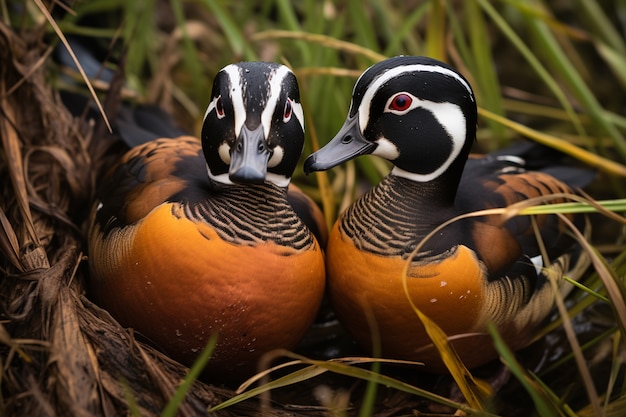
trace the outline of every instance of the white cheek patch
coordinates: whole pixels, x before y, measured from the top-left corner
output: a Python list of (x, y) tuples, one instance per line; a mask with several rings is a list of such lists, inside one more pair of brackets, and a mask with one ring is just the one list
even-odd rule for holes
[(380, 138), (376, 140), (377, 145), (376, 149), (372, 153), (372, 154), (386, 159), (390, 161), (397, 159), (400, 154), (399, 150), (394, 143), (384, 137), (380, 137)]
[(218, 150), (218, 154), (220, 158), (226, 165), (230, 165), (231, 160), (230, 151), (231, 147), (225, 142), (224, 142), (219, 146)]
[(222, 71), (227, 72), (230, 82), (230, 87), (229, 94), (233, 106), (234, 118), (234, 124), (235, 136), (238, 137), (246, 118), (246, 109), (244, 103), (242, 81), (239, 67), (233, 64), (232, 64), (225, 67)]
[(272, 157), (268, 160), (267, 167), (270, 168), (277, 166), (283, 160), (284, 154), (284, 148), (280, 146), (276, 146), (273, 150)]

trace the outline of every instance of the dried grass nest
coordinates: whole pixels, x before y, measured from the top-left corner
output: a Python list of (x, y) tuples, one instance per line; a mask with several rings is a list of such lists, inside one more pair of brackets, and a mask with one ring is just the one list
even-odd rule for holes
[[(112, 149), (100, 149), (93, 126), (79, 123), (62, 104), (59, 94), (46, 81), (46, 62), (52, 50), (44, 41), (43, 31), (19, 34), (0, 22), (0, 133), (2, 144), (0, 159), (0, 177), (2, 182), (0, 206), (0, 358), (2, 362), (0, 416), (110, 416), (129, 415), (132, 403), (141, 416), (159, 415), (188, 370), (134, 337), (131, 331), (123, 328), (107, 313), (84, 296), (86, 273), (82, 226), (92, 201), (95, 173), (101, 160), (93, 155), (104, 155)], [(182, 416), (208, 415), (207, 408), (233, 395), (230, 390), (196, 382), (177, 412)], [(218, 415), (250, 415), (256, 413), (256, 406), (248, 404), (227, 409)], [(287, 412), (272, 411), (272, 415), (295, 415)]]

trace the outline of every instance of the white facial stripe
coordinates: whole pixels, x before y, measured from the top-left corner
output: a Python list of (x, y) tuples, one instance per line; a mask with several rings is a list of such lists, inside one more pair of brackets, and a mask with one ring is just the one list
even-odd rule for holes
[(230, 153), (230, 149), (231, 147), (225, 142), (224, 142), (219, 146), (218, 150), (218, 154), (220, 158), (226, 165), (230, 165), (231, 159)]
[(282, 83), (284, 79), (291, 72), (286, 66), (281, 66), (270, 76), (269, 85), (270, 93), (266, 104), (261, 116), (261, 122), (263, 126), (265, 137), (268, 138), (270, 131), (272, 119), (274, 113), (282, 90)]
[(472, 100), (475, 100), (470, 86), (459, 74), (445, 67), (435, 65), (413, 64), (394, 67), (386, 71), (373, 81), (366, 91), (362, 99), (359, 109), (359, 124), (362, 134), (368, 122), (371, 102), (376, 92), (386, 83), (391, 79), (405, 73), (418, 72), (433, 72), (454, 78), (462, 84), (468, 92)]
[(215, 97), (209, 104), (206, 110), (204, 115), (204, 119), (206, 119), (208, 115), (215, 107), (218, 97)]
[(396, 159), (400, 154), (399, 150), (393, 142), (384, 137), (380, 137), (380, 138), (376, 140), (377, 145), (376, 149), (372, 153), (372, 154), (386, 159), (392, 161)]
[(229, 94), (233, 105), (235, 136), (238, 137), (246, 118), (246, 111), (243, 94), (242, 82), (239, 69), (236, 65), (232, 64), (227, 66), (222, 70), (228, 74), (230, 82), (230, 89)]
[(218, 175), (214, 175), (211, 171), (209, 166), (207, 164), (207, 170), (209, 178), (214, 181), (220, 183), (229, 185), (233, 185), (234, 183), (230, 180), (229, 175), (230, 174), (226, 173)]
[(439, 103), (424, 100), (420, 100), (420, 107), (429, 110), (448, 134), (452, 140), (453, 144), (453, 150), (450, 157), (455, 159), (462, 148), (466, 140), (466, 132), (467, 128), (466, 123), (466, 119), (462, 110), (458, 105), (448, 102), (443, 102)]
[(521, 166), (525, 166), (526, 162), (523, 158), (516, 155), (498, 155), (500, 156), (496, 156), (496, 160), (501, 161), (506, 161)]
[(414, 173), (401, 169), (396, 166), (394, 166), (389, 174), (405, 178), (417, 182), (428, 182), (436, 178), (436, 175), (430, 174), (420, 174)]
[(290, 178), (283, 175), (276, 174), (274, 173), (268, 172), (266, 175), (266, 181), (270, 182), (280, 187), (286, 187), (288, 186), (290, 182)]
[[(417, 107), (420, 107), (430, 111), (437, 120), (441, 126), (445, 129), (452, 141), (452, 149), (448, 157), (442, 165), (437, 169), (431, 173), (423, 174), (412, 173), (396, 167), (393, 168), (392, 174), (420, 182), (427, 182), (436, 178), (446, 171), (460, 153), (465, 143), (466, 137), (466, 119), (460, 107), (452, 103), (446, 102), (439, 103), (425, 100), (414, 99), (418, 101)], [(411, 106), (416, 105), (414, 100)]]
[(303, 108), (301, 104), (292, 100), (292, 111), (293, 113), (296, 117), (300, 124), (303, 131), (304, 131), (305, 127), (304, 126), (305, 122)]
[[(212, 101), (209, 104), (205, 113), (204, 118), (205, 119), (212, 110), (215, 109), (218, 100), (220, 100), (220, 96), (216, 97), (214, 97)], [(217, 119), (221, 119), (225, 117), (225, 113), (223, 111), (221, 115), (220, 114), (216, 112)]]
[[(283, 175), (268, 172), (266, 175), (266, 181), (274, 184), (280, 187), (287, 187), (289, 184), (291, 179)], [(212, 174), (209, 167), (207, 165), (207, 170), (209, 178), (214, 181), (222, 184), (231, 185), (235, 185), (230, 179), (228, 173), (221, 174), (217, 175)]]
[(277, 166), (283, 159), (284, 155), (284, 148), (280, 146), (277, 145), (273, 150), (272, 157), (268, 160), (267, 167), (270, 168)]

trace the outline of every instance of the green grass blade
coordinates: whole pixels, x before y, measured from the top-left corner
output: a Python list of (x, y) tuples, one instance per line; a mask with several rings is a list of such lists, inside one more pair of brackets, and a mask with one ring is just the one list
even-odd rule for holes
[(370, 16), (366, 14), (370, 6), (362, 0), (349, 0), (348, 5), (348, 11), (350, 18), (354, 23), (352, 28), (355, 32), (355, 37), (354, 42), (369, 49), (378, 50), (377, 33), (377, 25), (366, 24), (362, 24), (362, 22), (368, 22), (371, 18), (376, 19), (378, 15)]
[(503, 16), (499, 14), (489, 1), (485, 0), (479, 0), (481, 7), (500, 30), (525, 59), (550, 90), (555, 96), (567, 114), (577, 132), (582, 136), (586, 136), (586, 133), (579, 118), (564, 91), (560, 88), (558, 83), (542, 63), (540, 59), (533, 53), (531, 47), (528, 46), (506, 21)]
[[(624, 411), (626, 408), (626, 396), (622, 395), (622, 396), (614, 400), (612, 400), (608, 403), (603, 412), (602, 417), (624, 417)], [(577, 417), (596, 417), (593, 411), (590, 407), (586, 407), (577, 412)]]
[[(387, 58), (386, 56), (372, 49), (350, 42), (341, 40), (333, 37), (320, 34), (282, 30), (269, 30), (257, 33), (252, 36), (252, 40), (259, 41), (269, 39), (289, 39), (296, 40), (300, 39), (321, 45), (325, 47), (348, 53), (355, 55), (360, 55), (368, 59), (373, 63)], [(350, 100), (348, 95), (347, 100)]]
[[(454, 41), (458, 51), (460, 63), (455, 62), (455, 65), (462, 65), (467, 68), (472, 69), (477, 68), (476, 60), (471, 51), (466, 34), (465, 33), (460, 20), (456, 13), (452, 12), (455, 6), (452, 4), (452, 0), (446, 0), (446, 8), (450, 11), (448, 14), (449, 26), (454, 37)], [(475, 83), (473, 74), (467, 69), (465, 74), (472, 84)]]
[(560, 417), (561, 413), (551, 402), (541, 386), (531, 379), (516, 359), (514, 354), (506, 344), (493, 324), (489, 324), (489, 331), (494, 341), (494, 345), (505, 363), (512, 373), (518, 380), (526, 390), (530, 396), (535, 406), (535, 409), (541, 417)]
[(135, 417), (141, 417), (141, 413), (136, 399), (127, 381), (123, 381), (122, 383), (124, 390), (124, 398), (127, 400), (130, 416)]
[(600, 3), (595, 1), (577, 0), (575, 2), (578, 9), (578, 14), (589, 26), (592, 32), (597, 36), (612, 49), (623, 56), (626, 55), (626, 44), (623, 35), (618, 32), (609, 18), (602, 9)]
[[(411, 32), (421, 19), (423, 19), (428, 9), (429, 3), (425, 3), (418, 6), (410, 12), (408, 16), (402, 15), (398, 23), (389, 40), (388, 44), (384, 50), (383, 54), (387, 56), (393, 56), (408, 53), (402, 47), (403, 42), (409, 43), (412, 38), (412, 34)], [(417, 54), (421, 54), (424, 52), (413, 49), (410, 53)]]
[(527, 26), (532, 35), (537, 41), (538, 48), (541, 48), (542, 57), (550, 65), (552, 69), (566, 84), (582, 105), (588, 112), (594, 123), (601, 132), (608, 135), (613, 141), (614, 145), (621, 155), (621, 157), (626, 161), (626, 140), (619, 130), (604, 116), (604, 110), (592, 92), (569, 59), (545, 23), (539, 19), (527, 19)]
[(204, 99), (206, 92), (210, 87), (205, 77), (202, 76), (202, 70), (196, 49), (192, 41), (189, 36), (185, 19), (182, 0), (171, 0), (171, 4), (177, 24), (182, 31), (183, 55), (184, 64), (189, 72), (192, 80), (193, 80), (193, 87), (191, 91), (197, 101)]
[(146, 65), (154, 70), (156, 63), (156, 47), (157, 31), (153, 17), (156, 5), (155, 0), (147, 0), (142, 2), (127, 2), (123, 4), (124, 10), (125, 20), (122, 28), (123, 34), (128, 50), (126, 57), (126, 75), (130, 84), (138, 88), (144, 90), (140, 81)]
[(522, 135), (542, 144), (553, 148), (584, 162), (584, 163), (601, 171), (609, 173), (613, 175), (626, 177), (626, 166), (593, 153), (572, 144), (564, 140), (536, 130), (493, 113), (485, 109), (479, 107), (478, 111), (479, 115), (498, 122), (504, 125)]
[[(464, 5), (466, 16), (466, 25), (469, 31), (470, 47), (475, 67), (471, 70), (476, 82), (477, 92), (483, 106), (492, 112), (499, 115), (504, 115), (504, 109), (500, 87), (499, 79), (494, 66), (494, 60), (491, 54), (491, 46), (490, 37), (487, 31), (487, 26), (481, 9), (477, 0), (468, 0)], [(490, 129), (499, 144), (502, 145), (506, 142), (506, 130), (498, 124), (488, 120)]]
[(241, 25), (237, 24), (235, 19), (227, 12), (217, 0), (198, 0), (203, 4), (214, 14), (225, 34), (224, 38), (230, 45), (234, 55), (241, 56), (246, 60), (256, 60), (258, 59), (257, 55), (249, 45), (245, 39), (242, 31)]
[(430, 7), (428, 15), (428, 22), (426, 38), (426, 55), (441, 60), (446, 60), (446, 39), (447, 35), (446, 24), (446, 11), (445, 4), (439, 0), (431, 0), (429, 3)]
[[(581, 347), (584, 352), (591, 348), (605, 342), (615, 335), (619, 334), (616, 328), (612, 328), (603, 332), (599, 335), (588, 341), (584, 344)], [(571, 361), (574, 355), (571, 352), (565, 355), (560, 359), (552, 363), (542, 370), (538, 376), (541, 377), (550, 373), (551, 372), (556, 372), (564, 366)]]
[(303, 382), (326, 372), (325, 369), (314, 366), (309, 366), (293, 372), (285, 376), (281, 377), (237, 395), (209, 409), (208, 412), (214, 412), (222, 410), (244, 401), (255, 397), (263, 393), (279, 388)]
[(626, 64), (625, 55), (621, 52), (617, 50), (612, 48), (608, 45), (604, 43), (600, 42), (596, 42), (596, 48), (607, 64), (612, 71), (616, 78), (621, 84), (622, 88), (626, 88)]
[[(546, 205), (539, 205), (520, 210), (519, 214), (526, 215), (551, 214), (562, 213), (562, 214), (579, 213), (598, 213), (598, 208), (586, 202), (569, 202), (565, 203), (558, 203)], [(614, 212), (626, 212), (626, 199), (617, 199), (613, 200), (595, 201), (598, 205), (607, 210)], [(626, 223), (626, 218), (624, 220)]]
[(160, 417), (173, 417), (176, 415), (179, 408), (193, 384), (198, 378), (204, 369), (215, 349), (218, 338), (218, 333), (213, 333), (209, 339), (206, 345), (190, 369), (189, 372), (172, 397), (162, 412)]
[[(294, 3), (287, 0), (276, 0), (276, 3), (282, 25), (285, 29), (298, 32), (303, 30), (299, 22), (294, 9)], [(294, 43), (300, 51), (304, 62), (311, 62), (312, 58), (312, 54), (307, 44), (299, 41)]]
[[(461, 410), (473, 416), (498, 417), (488, 412), (479, 411), (465, 405), (396, 379), (361, 368), (352, 365), (359, 363), (374, 362), (379, 360), (372, 358), (348, 358), (325, 361), (312, 360), (295, 354), (289, 354), (290, 357), (298, 358), (299, 363), (310, 365), (304, 368), (238, 395), (208, 410), (210, 413), (221, 410), (270, 390), (295, 384), (317, 376), (327, 371), (367, 381), (375, 380), (379, 383), (391, 388), (430, 400), (452, 408)], [(379, 361), (390, 362), (382, 359)]]

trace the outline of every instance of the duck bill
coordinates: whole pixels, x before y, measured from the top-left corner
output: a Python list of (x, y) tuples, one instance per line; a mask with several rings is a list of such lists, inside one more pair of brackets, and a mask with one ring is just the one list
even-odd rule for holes
[(358, 121), (358, 114), (347, 119), (342, 127), (333, 139), (316, 152), (310, 155), (305, 161), (304, 166), (304, 170), (306, 174), (316, 171), (321, 171), (329, 169), (358, 156), (371, 153), (377, 145), (368, 141), (364, 138), (361, 132)]
[(259, 184), (264, 182), (266, 177), (268, 161), (271, 155), (271, 151), (267, 145), (262, 124), (252, 131), (244, 125), (231, 151), (231, 160), (229, 170), (229, 179), (235, 183), (246, 183)]

